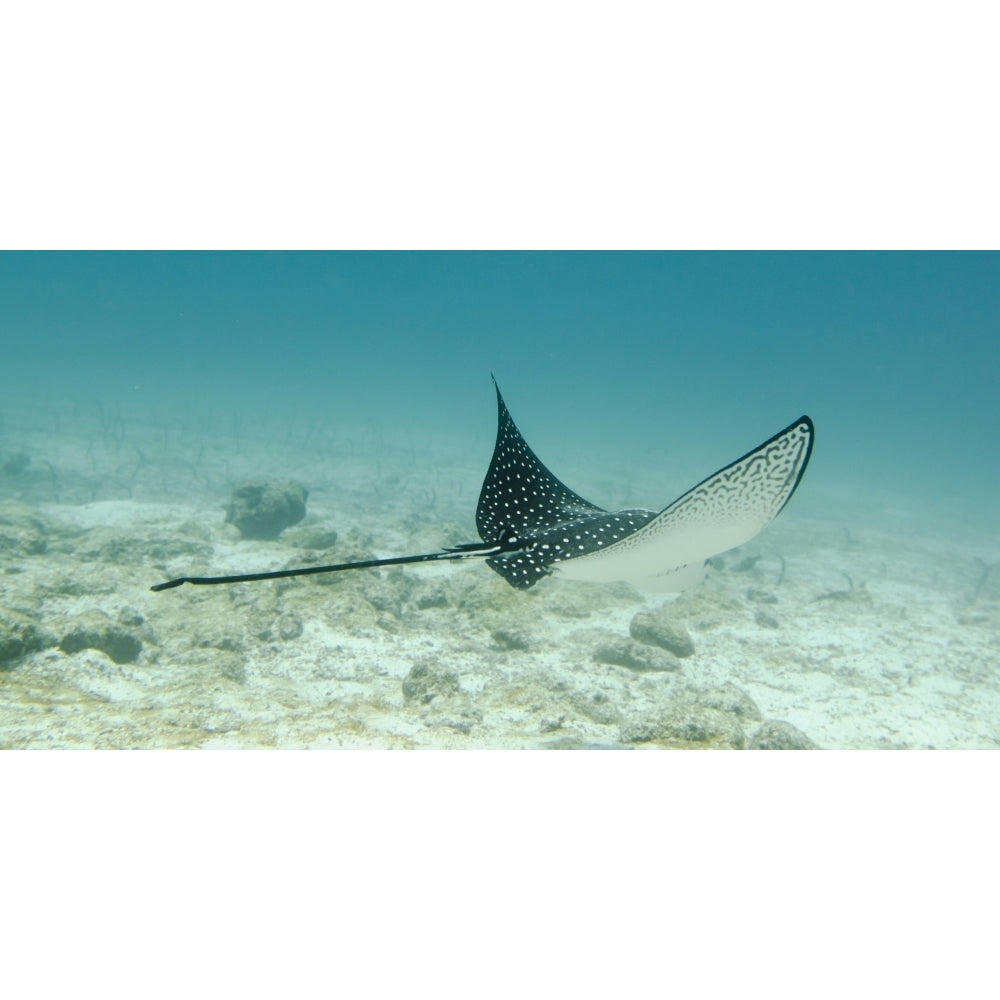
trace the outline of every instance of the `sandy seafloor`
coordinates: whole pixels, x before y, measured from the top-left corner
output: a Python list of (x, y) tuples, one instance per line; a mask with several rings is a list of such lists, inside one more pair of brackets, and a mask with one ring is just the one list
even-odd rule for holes
[[(619, 584), (607, 586), (548, 579), (527, 593), (513, 589), (479, 560), (152, 593), (150, 585), (175, 576), (246, 572), (430, 551), (475, 539), (474, 507), (493, 438), (329, 427), (318, 421), (174, 415), (124, 416), (117, 407), (65, 402), (54, 406), (5, 406), (0, 445), (0, 744), (5, 748), (341, 747), (558, 748), (768, 747), (873, 748), (992, 748), (1000, 744), (1000, 541), (957, 509), (922, 505), (915, 498), (870, 496), (855, 488), (810, 495), (810, 472), (786, 511), (758, 539), (718, 560), (702, 586), (674, 600)], [(734, 455), (638, 473), (539, 450), (543, 460), (576, 491), (605, 506), (661, 506)], [(274, 541), (245, 541), (224, 519), (224, 506), (240, 481), (296, 479), (309, 488), (308, 517)], [(634, 618), (646, 611), (693, 643), (693, 653), (680, 657), (629, 634)]]

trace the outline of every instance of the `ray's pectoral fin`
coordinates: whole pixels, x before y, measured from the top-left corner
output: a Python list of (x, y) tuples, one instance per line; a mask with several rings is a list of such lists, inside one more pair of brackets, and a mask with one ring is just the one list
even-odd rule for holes
[(815, 429), (809, 417), (804, 416), (754, 450), (710, 476), (614, 545), (557, 564), (553, 570), (568, 578), (595, 581), (627, 580), (645, 589), (678, 592), (701, 580), (708, 558), (747, 542), (765, 528), (787, 503), (802, 477), (812, 451)]
[(606, 512), (569, 489), (547, 469), (527, 444), (514, 423), (494, 379), (498, 417), (497, 434), (492, 458), (481, 488), (476, 514), (477, 531), (484, 542), (499, 545), (502, 552), (487, 557), (486, 564), (520, 590), (531, 587), (549, 573), (549, 567), (558, 557), (557, 540), (550, 535), (593, 515), (608, 516)]

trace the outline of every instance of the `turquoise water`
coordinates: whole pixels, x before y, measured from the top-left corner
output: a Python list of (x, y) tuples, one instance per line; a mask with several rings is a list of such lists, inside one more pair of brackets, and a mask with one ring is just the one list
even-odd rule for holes
[(992, 509), (1000, 472), (996, 456), (1000, 433), (1000, 253), (130, 253), (6, 254), (0, 257), (0, 385), (5, 401), (69, 398), (123, 405), (212, 407), (215, 412), (289, 413), (337, 421), (488, 432), (493, 419), (489, 374), (494, 371), (517, 419), (534, 431), (544, 455), (583, 450), (683, 453), (695, 445), (712, 461), (740, 453), (806, 411), (819, 429), (812, 483), (857, 483)]
[[(707, 745), (758, 745), (781, 722), (822, 747), (999, 746), (1000, 541), (995, 503), (1000, 476), (1000, 253), (552, 253), (4, 253), (0, 263), (0, 746), (572, 746), (700, 744), (676, 733), (702, 732)], [(806, 413), (816, 424), (816, 447), (800, 487), (776, 522), (751, 543), (715, 564), (706, 582), (672, 606), (622, 586), (545, 580), (529, 592), (513, 590), (479, 561), (150, 594), (148, 586), (176, 576), (229, 574), (411, 554), (476, 540), (475, 504), (497, 432), (492, 372), (525, 439), (558, 478), (600, 507), (657, 509)], [(307, 520), (273, 540), (242, 540), (223, 512), (241, 482), (293, 478), (309, 492)], [(681, 662), (648, 641), (647, 614), (664, 614), (697, 652)]]

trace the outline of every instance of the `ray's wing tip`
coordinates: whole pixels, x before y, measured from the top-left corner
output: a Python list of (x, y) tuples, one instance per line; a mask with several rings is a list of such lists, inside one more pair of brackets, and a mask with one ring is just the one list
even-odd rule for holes
[(811, 457), (815, 441), (815, 427), (811, 418), (804, 414), (790, 426), (790, 430), (797, 431), (804, 428), (805, 432), (805, 446), (794, 482), (787, 496), (775, 515), (784, 509), (797, 489), (802, 480)]
[(784, 431), (780, 432), (776, 437), (781, 437), (788, 434), (797, 432), (804, 431), (809, 450), (811, 451), (815, 438), (815, 426), (813, 420), (806, 414), (804, 414), (791, 423)]
[(807, 439), (807, 445), (808, 453), (806, 457), (807, 462), (812, 451), (815, 441), (815, 426), (813, 420), (808, 415), (804, 414), (791, 426), (795, 428), (804, 428)]
[(506, 407), (495, 376), (491, 372), (491, 376), (496, 394), (498, 405), (500, 411), (504, 410)]

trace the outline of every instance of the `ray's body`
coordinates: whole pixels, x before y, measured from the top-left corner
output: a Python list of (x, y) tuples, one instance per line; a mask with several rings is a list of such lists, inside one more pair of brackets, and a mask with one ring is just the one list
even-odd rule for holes
[(487, 565), (515, 587), (525, 590), (549, 574), (596, 582), (626, 580), (645, 590), (679, 592), (702, 580), (709, 558), (752, 539), (780, 512), (800, 482), (811, 455), (814, 437), (813, 422), (805, 415), (750, 452), (701, 482), (661, 511), (632, 509), (609, 512), (589, 502), (561, 483), (538, 459), (515, 426), (494, 379), (498, 408), (498, 430), (493, 456), (481, 489), (475, 522), (481, 540), (433, 553), (313, 567), (216, 577), (183, 577), (151, 587), (157, 592), (184, 584), (220, 584), (280, 578), (411, 563), (484, 557)]

